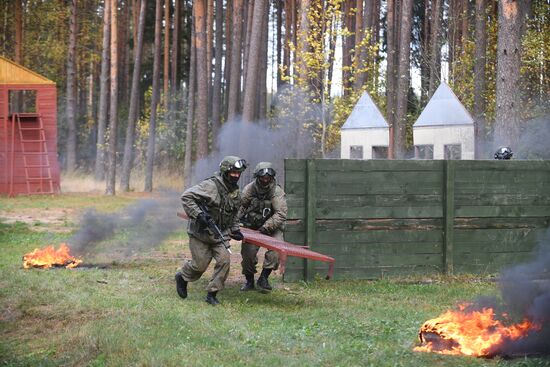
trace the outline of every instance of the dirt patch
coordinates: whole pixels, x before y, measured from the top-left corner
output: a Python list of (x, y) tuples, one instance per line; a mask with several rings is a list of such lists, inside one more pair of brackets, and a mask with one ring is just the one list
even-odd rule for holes
[[(226, 287), (233, 287), (242, 285), (245, 280), (242, 271), (241, 263), (242, 259), (241, 254), (241, 242), (237, 241), (231, 240), (231, 249), (232, 253), (230, 256), (230, 271), (227, 279), (226, 280)], [(191, 259), (191, 255), (187, 241), (180, 241), (182, 248), (176, 252), (178, 253), (177, 258), (179, 259), (178, 268), (179, 269), (187, 259)], [(254, 276), (257, 279), (261, 271), (266, 249), (261, 247), (258, 253), (258, 262), (257, 269), (258, 273)], [(210, 279), (215, 263), (213, 259), (211, 263), (203, 276), (206, 279)], [(280, 278), (279, 271), (275, 271), (270, 278)]]
[(51, 232), (66, 233), (71, 231), (70, 222), (74, 221), (75, 213), (75, 209), (53, 208), (39, 210), (35, 209), (18, 209), (17, 213), (13, 212), (0, 211), (0, 222), (8, 224), (12, 224), (17, 222), (21, 222), (27, 224), (31, 230), (39, 232)]

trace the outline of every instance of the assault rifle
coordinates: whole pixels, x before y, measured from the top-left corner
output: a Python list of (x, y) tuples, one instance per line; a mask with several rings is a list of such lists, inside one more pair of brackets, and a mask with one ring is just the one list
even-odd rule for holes
[(220, 229), (212, 218), (209, 214), (206, 204), (202, 202), (198, 202), (197, 204), (198, 206), (201, 210), (203, 212), (209, 216), (208, 227), (209, 228), (214, 232), (214, 234), (220, 238), (224, 246), (231, 255), (233, 253), (230, 249), (230, 244), (225, 241), (222, 233)]

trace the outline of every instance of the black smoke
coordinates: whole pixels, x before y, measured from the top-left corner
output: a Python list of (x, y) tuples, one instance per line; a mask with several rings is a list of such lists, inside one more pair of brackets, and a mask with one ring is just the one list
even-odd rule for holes
[(78, 231), (72, 236), (67, 241), (72, 251), (77, 255), (87, 255), (97, 253), (115, 253), (126, 256), (157, 247), (169, 236), (176, 231), (183, 228), (183, 221), (175, 214), (182, 210), (179, 193), (163, 191), (158, 198), (140, 200), (115, 213), (101, 213), (89, 208), (82, 216), (78, 225)]
[(488, 296), (479, 297), (463, 311), (467, 312), (478, 311), (484, 308), (492, 308), (495, 313), (495, 317), (507, 326), (527, 320), (537, 325), (537, 328), (532, 329), (527, 336), (514, 340), (507, 339), (501, 344), (495, 347), (489, 352), (489, 356), (498, 355), (502, 356), (515, 357), (526, 355), (543, 355), (550, 354), (550, 228), (539, 240), (536, 254), (532, 261), (515, 265), (503, 270), (499, 279), (500, 294), (498, 297)]
[(548, 230), (542, 238), (535, 258), (530, 262), (514, 266), (503, 271), (500, 280), (500, 285), (502, 301), (510, 315), (520, 318), (524, 317), (539, 325), (540, 329), (529, 333), (527, 337), (514, 341), (510, 341), (501, 346), (504, 354), (518, 355), (523, 354), (550, 354), (550, 230)]

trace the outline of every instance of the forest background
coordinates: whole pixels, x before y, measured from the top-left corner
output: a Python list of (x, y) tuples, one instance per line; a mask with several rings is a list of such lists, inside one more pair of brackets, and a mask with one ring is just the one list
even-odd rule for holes
[(137, 189), (130, 186), (132, 170), (145, 174), (143, 191), (153, 191), (153, 172), (175, 172), (185, 177), (186, 185), (211, 173), (223, 154), (238, 154), (250, 160), (272, 160), (279, 168), (284, 158), (339, 157), (339, 131), (360, 96), (367, 90), (385, 116), (391, 128), (389, 158), (402, 159), (411, 157), (412, 125), (441, 81), (446, 81), (475, 119), (476, 158), (491, 158), (495, 146), (508, 145), (518, 152), (517, 157), (532, 159), (549, 158), (550, 124), (550, 0), (194, 0), (0, 0), (0, 54), (58, 83), (58, 151), (64, 172), (92, 172), (97, 180), (105, 180), (106, 194)]

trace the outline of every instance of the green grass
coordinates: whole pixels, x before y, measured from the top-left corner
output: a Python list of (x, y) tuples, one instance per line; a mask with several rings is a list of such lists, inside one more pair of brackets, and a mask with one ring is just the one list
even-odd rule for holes
[[(274, 277), (275, 290), (267, 295), (254, 292), (239, 293), (239, 266), (233, 266), (228, 288), (218, 295), (223, 305), (212, 308), (203, 301), (205, 285), (211, 270), (198, 282), (190, 284), (190, 298), (182, 300), (176, 295), (173, 277), (187, 245), (183, 231), (162, 246), (138, 258), (116, 263), (106, 269), (83, 269), (23, 270), (21, 264), (22, 255), (36, 247), (61, 241), (67, 235), (54, 231), (36, 231), (31, 224), (17, 223), (0, 225), (0, 364), (12, 366), (245, 366), (550, 366), (550, 358), (533, 358), (508, 360), (449, 356), (412, 352), (420, 325), (461, 301), (498, 293), (495, 284), (490, 282), (473, 282), (466, 278), (440, 278), (431, 285), (402, 280), (360, 281), (315, 281), (311, 283), (282, 283), (279, 276)], [(85, 200), (74, 195), (8, 199), (0, 198), (0, 211), (15, 213), (22, 209), (35, 208), (38, 216), (43, 208), (69, 208), (76, 213), (92, 203), (100, 210), (116, 210), (131, 202), (132, 198), (89, 197)], [(165, 255), (161, 258), (155, 255), (159, 250)]]

